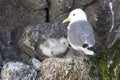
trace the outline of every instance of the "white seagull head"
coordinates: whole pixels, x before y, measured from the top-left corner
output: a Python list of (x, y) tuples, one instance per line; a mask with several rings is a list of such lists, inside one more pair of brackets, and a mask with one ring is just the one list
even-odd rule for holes
[(67, 17), (69, 18), (64, 19), (63, 23), (70, 21), (70, 23), (80, 20), (82, 20), (87, 21), (87, 17), (86, 14), (82, 9), (78, 8), (70, 12), (69, 16)]

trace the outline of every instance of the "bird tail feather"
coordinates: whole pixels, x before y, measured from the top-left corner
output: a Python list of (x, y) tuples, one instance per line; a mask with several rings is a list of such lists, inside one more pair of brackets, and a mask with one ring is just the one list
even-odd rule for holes
[(86, 49), (88, 48), (83, 48), (82, 51), (87, 55), (94, 55), (94, 52), (90, 50)]

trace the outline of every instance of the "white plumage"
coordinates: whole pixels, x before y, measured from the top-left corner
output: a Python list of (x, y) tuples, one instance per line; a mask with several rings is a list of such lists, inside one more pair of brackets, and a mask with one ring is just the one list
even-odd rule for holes
[(69, 44), (66, 38), (62, 37), (63, 38), (57, 39), (54, 38), (48, 39), (42, 44), (41, 44), (39, 48), (40, 48), (43, 54), (49, 57), (55, 57), (60, 55), (64, 53), (67, 49), (69, 45)]

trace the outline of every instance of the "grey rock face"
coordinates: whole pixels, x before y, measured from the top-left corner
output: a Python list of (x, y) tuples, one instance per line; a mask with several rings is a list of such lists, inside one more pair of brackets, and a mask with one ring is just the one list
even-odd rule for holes
[(2, 63), (7, 61), (8, 63), (8, 61), (19, 60), (27, 61), (28, 58), (29, 60), (29, 56), (27, 56), (27, 55), (20, 52), (17, 48), (18, 47), (15, 47), (12, 43), (11, 36), (9, 31), (5, 26), (4, 28), (1, 24), (0, 27), (0, 57), (1, 55), (0, 60), (1, 61), (2, 59), (3, 62), (0, 62), (0, 63), (0, 65), (4, 64)]
[(0, 53), (0, 69), (1, 69), (3, 64), (3, 60), (2, 53)]
[(5, 64), (4, 65), (2, 69), (1, 74), (2, 80), (36, 80), (36, 79), (37, 71), (36, 73), (35, 69), (31, 68), (30, 66), (26, 65), (21, 62), (9, 62)]
[[(73, 2), (74, 4), (73, 0), (48, 0), (49, 4), (50, 4), (49, 11), (49, 17), (50, 21), (55, 21), (57, 17), (59, 17), (63, 15), (63, 14), (68, 12), (69, 11), (73, 8)], [(63, 16), (62, 18), (64, 18)], [(58, 18), (57, 20), (59, 20)]]
[(13, 46), (9, 43), (11, 42), (10, 34), (6, 28), (1, 25), (0, 26), (0, 50), (1, 58), (5, 61), (7, 61), (15, 59), (15, 55), (16, 53)]
[(35, 58), (31, 58), (33, 59), (31, 60), (33, 65), (36, 70), (40, 71), (42, 65), (42, 61), (41, 63), (38, 59)]
[(119, 6), (120, 2), (119, 0), (115, 0), (117, 1), (113, 1), (112, 0), (111, 5), (113, 11), (111, 11), (112, 15), (112, 22), (111, 29), (111, 33), (107, 46), (108, 48), (112, 47), (112, 46), (118, 38), (119, 40), (120, 38), (120, 9), (119, 11), (120, 5)]
[[(111, 11), (109, 5), (109, 1), (99, 1), (99, 5), (98, 8), (99, 8), (97, 12), (98, 19), (96, 23), (97, 23), (96, 26), (97, 24), (97, 29), (96, 30), (98, 33), (100, 37), (105, 38), (107, 38), (105, 37), (109, 35), (107, 34), (109, 34), (112, 23), (112, 18)], [(105, 41), (105, 43), (106, 43), (106, 42)]]
[[(119, 15), (118, 17), (119, 11), (118, 9), (119, 5), (120, 2), (118, 1), (113, 1), (115, 0), (111, 1), (107, 0), (108, 1), (101, 1), (101, 0), (98, 2), (99, 4), (97, 13), (98, 19), (96, 23), (96, 28), (97, 26), (96, 31), (101, 38), (103, 42), (102, 42), (104, 45), (105, 46), (111, 47), (114, 43), (116, 39), (115, 35), (116, 36), (117, 36), (118, 39), (119, 30), (118, 27), (119, 29), (118, 25)], [(118, 32), (116, 32), (117, 29)]]
[(21, 0), (21, 4), (24, 5), (22, 6), (29, 10), (35, 10), (33, 11), (38, 10), (48, 8), (48, 4), (46, 0)]
[(78, 8), (85, 7), (89, 6), (89, 4), (95, 3), (93, 2), (98, 0), (74, 0), (74, 8)]

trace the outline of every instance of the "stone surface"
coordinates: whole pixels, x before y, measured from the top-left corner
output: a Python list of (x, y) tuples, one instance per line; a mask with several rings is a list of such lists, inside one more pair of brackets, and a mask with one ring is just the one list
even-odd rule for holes
[(11, 43), (11, 39), (10, 32), (8, 32), (8, 30), (4, 27), (1, 25), (0, 26), (0, 50), (1, 56), (4, 61), (7, 61), (15, 59), (15, 55), (16, 53), (13, 46), (9, 43)]
[(27, 55), (26, 57), (26, 54), (21, 53), (16, 46), (12, 44), (11, 36), (9, 31), (8, 31), (6, 27), (3, 27), (1, 24), (0, 27), (0, 32), (1, 30), (0, 35), (0, 52), (1, 56), (0, 61), (2, 58), (3, 62), (0, 62), (0, 65), (2, 65), (4, 61), (5, 62), (16, 60), (28, 61), (30, 59)]
[(89, 4), (95, 3), (93, 2), (98, 0), (74, 0), (74, 8), (87, 8), (85, 7), (89, 6)]
[(5, 64), (4, 65), (2, 69), (1, 74), (2, 80), (36, 80), (37, 71), (36, 73), (35, 69), (31, 68), (31, 67), (21, 62), (9, 62)]
[(32, 63), (34, 67), (36, 70), (40, 71), (41, 65), (42, 67), (42, 62), (41, 62), (37, 59), (36, 58), (32, 58)]
[(112, 3), (114, 15), (114, 19), (113, 26), (114, 27), (112, 31), (111, 36), (108, 42), (107, 47), (109, 48), (113, 46), (111, 45), (115, 45), (113, 44), (117, 41), (116, 40), (120, 38), (120, 25), (119, 27), (120, 23), (120, 9), (119, 11), (120, 5), (119, 6), (120, 2), (119, 0), (115, 0), (117, 1), (113, 1)]
[[(40, 9), (42, 8), (36, 10), (32, 10), (32, 8), (28, 8), (31, 10), (29, 10), (25, 8), (24, 7), (21, 2), (20, 0), (1, 0), (0, 3), (0, 22), (8, 31), (9, 32), (13, 31), (15, 28), (22, 26), (29, 23), (31, 24), (32, 23), (41, 23), (46, 22), (46, 13), (45, 8), (43, 9), (44, 8)], [(38, 2), (40, 1), (41, 4), (45, 4), (45, 2), (44, 2), (45, 0), (38, 0)], [(42, 5), (38, 5), (38, 4), (36, 5), (40, 7)], [(26, 3), (26, 5), (28, 4), (30, 3)], [(37, 0), (36, 0), (35, 4), (37, 1)]]
[(21, 0), (21, 4), (24, 5), (22, 6), (29, 10), (34, 10), (32, 11), (43, 9), (48, 8), (48, 4), (46, 0)]
[[(50, 4), (49, 11), (49, 17), (50, 21), (55, 21), (58, 16), (59, 17), (64, 18), (64, 16), (61, 16), (65, 13), (66, 13), (72, 9), (73, 5), (73, 0), (48, 0), (49, 4)], [(60, 18), (57, 19), (58, 21), (59, 19)]]
[(0, 69), (1, 69), (3, 64), (3, 60), (2, 53), (0, 53)]
[[(118, 24), (119, 18), (119, 14), (118, 16), (119, 12), (119, 9), (118, 11), (119, 4), (120, 2), (116, 0), (117, 1), (112, 0), (112, 1), (107, 0), (105, 1), (100, 1), (102, 0), (98, 1), (98, 7), (97, 11), (96, 15), (97, 13), (97, 18), (95, 31), (96, 31), (99, 37), (100, 42), (106, 47), (106, 46), (110, 48), (114, 44), (116, 40), (119, 36), (119, 31), (118, 27), (119, 28), (118, 26), (119, 22)], [(116, 32), (116, 29), (118, 29), (118, 32)]]
[(88, 5), (90, 6), (86, 8), (85, 11), (87, 15), (88, 20), (92, 25), (95, 30), (96, 28), (96, 21), (98, 20), (97, 16), (97, 12), (98, 6), (97, 8), (98, 4), (98, 1), (95, 2), (97, 3), (92, 3), (92, 5)]
[(112, 23), (112, 17), (110, 8), (109, 4), (109, 0), (105, 0), (107, 1), (99, 1), (99, 4), (97, 13), (98, 19), (96, 23), (97, 27), (96, 31), (100, 37), (101, 37), (103, 42), (101, 42), (105, 45), (106, 45), (108, 36), (110, 32), (110, 30)]

